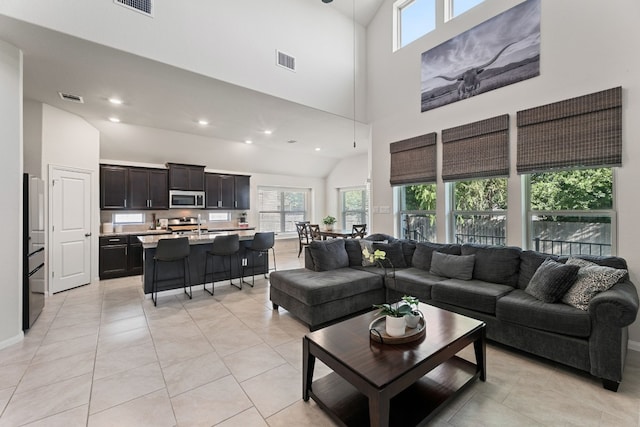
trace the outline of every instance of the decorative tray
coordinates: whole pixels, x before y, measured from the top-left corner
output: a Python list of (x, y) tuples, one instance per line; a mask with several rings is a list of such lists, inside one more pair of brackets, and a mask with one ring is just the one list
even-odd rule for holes
[(423, 317), (420, 318), (417, 328), (405, 328), (405, 334), (400, 336), (391, 336), (386, 333), (386, 322), (385, 320), (386, 316), (382, 316), (373, 320), (369, 325), (370, 337), (371, 340), (384, 344), (402, 344), (417, 341), (426, 335), (426, 325)]

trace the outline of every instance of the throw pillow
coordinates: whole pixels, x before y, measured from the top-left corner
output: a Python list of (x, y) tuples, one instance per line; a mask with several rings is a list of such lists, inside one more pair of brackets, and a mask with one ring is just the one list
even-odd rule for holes
[(345, 246), (344, 239), (331, 239), (333, 240), (321, 241), (315, 240), (310, 243), (308, 247), (315, 266), (315, 271), (326, 271), (349, 266), (349, 258)]
[(575, 265), (569, 265), (560, 263), (555, 261), (548, 257), (538, 268), (525, 289), (525, 292), (544, 302), (553, 303), (561, 299), (575, 281), (578, 273), (579, 267)]
[(458, 279), (463, 280), (471, 280), (472, 278), (475, 261), (475, 255), (451, 255), (438, 252), (433, 252), (431, 262), (430, 273), (438, 276)]
[[(380, 242), (373, 242), (373, 250), (379, 249), (386, 252), (386, 259), (390, 261), (394, 268), (403, 268), (407, 267), (403, 251), (402, 244), (400, 241), (395, 241), (393, 242), (386, 243)], [(390, 267), (389, 263), (384, 263), (385, 266)]]
[(359, 242), (362, 239), (354, 239), (348, 238), (350, 239), (343, 239), (345, 244), (345, 249), (348, 255), (349, 261), (349, 267), (359, 266), (363, 265), (362, 264), (362, 250), (361, 246)]
[(627, 269), (616, 269), (611, 267), (603, 266), (578, 258), (570, 258), (566, 264), (578, 266), (579, 268), (576, 281), (574, 283), (562, 298), (562, 302), (582, 310), (588, 310), (589, 303), (593, 297), (599, 293), (609, 289), (621, 279), (627, 275)]
[[(361, 251), (367, 250), (370, 254), (374, 252), (373, 245), (373, 241), (371, 241), (363, 239), (358, 239)], [(369, 258), (362, 256), (361, 257), (361, 265), (364, 267), (372, 266), (375, 265), (375, 262), (370, 262)]]

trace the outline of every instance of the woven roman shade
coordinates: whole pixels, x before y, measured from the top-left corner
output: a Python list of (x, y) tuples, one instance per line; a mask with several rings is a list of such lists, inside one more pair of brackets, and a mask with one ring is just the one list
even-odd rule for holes
[(432, 183), (436, 181), (436, 132), (431, 133), (396, 142), (390, 144), (391, 161), (390, 174), (390, 181), (391, 185), (398, 185), (422, 183)]
[(517, 112), (518, 139), (517, 146), (517, 170), (519, 174), (571, 168), (622, 166), (622, 88), (618, 87), (607, 90)]
[(504, 176), (509, 176), (509, 114), (503, 115), (448, 129), (442, 130), (443, 154), (442, 177), (444, 181), (449, 181)]

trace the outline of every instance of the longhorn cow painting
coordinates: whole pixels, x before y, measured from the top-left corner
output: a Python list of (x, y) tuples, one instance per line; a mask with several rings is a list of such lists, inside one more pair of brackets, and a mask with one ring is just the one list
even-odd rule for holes
[(421, 107), (422, 112), (534, 77), (539, 75), (540, 47), (540, 0), (528, 0), (422, 54)]

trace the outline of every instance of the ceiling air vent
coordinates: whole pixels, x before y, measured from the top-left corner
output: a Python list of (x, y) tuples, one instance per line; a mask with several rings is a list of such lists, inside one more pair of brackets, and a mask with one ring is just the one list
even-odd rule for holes
[(153, 0), (114, 0), (114, 3), (136, 11), (153, 18)]
[(84, 103), (82, 96), (75, 95), (61, 92), (58, 92), (59, 96), (64, 100), (77, 103)]
[(292, 71), (296, 70), (296, 58), (277, 50), (277, 65), (283, 67)]

